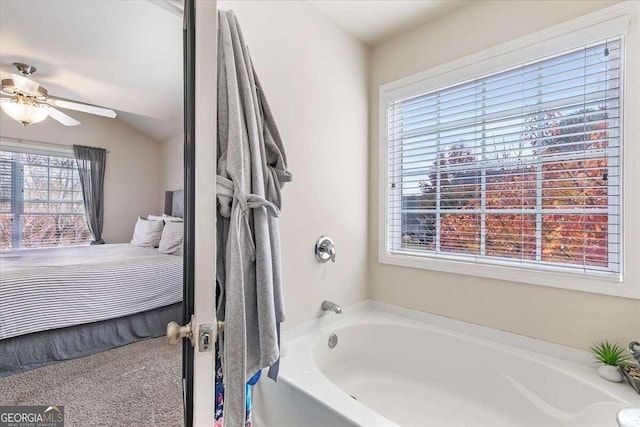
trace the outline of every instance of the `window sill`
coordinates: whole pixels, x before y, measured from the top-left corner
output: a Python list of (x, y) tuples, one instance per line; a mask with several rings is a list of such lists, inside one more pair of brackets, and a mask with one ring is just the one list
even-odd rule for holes
[(522, 283), (584, 292), (636, 299), (640, 299), (640, 287), (632, 285), (629, 281), (622, 281), (606, 277), (581, 276), (564, 272), (535, 270), (510, 266), (483, 264), (466, 261), (396, 253), (389, 253), (382, 250), (378, 258), (379, 263), (384, 264), (443, 272)]

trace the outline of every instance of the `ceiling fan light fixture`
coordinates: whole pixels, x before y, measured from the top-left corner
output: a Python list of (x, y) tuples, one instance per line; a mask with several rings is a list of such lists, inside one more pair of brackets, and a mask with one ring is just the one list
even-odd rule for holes
[(81, 123), (56, 108), (68, 109), (111, 118), (116, 118), (116, 112), (110, 109), (82, 103), (49, 97), (47, 90), (38, 83), (28, 78), (37, 70), (33, 66), (22, 63), (13, 63), (21, 74), (12, 74), (12, 78), (0, 80), (0, 92), (12, 98), (0, 98), (0, 108), (8, 115), (25, 126), (42, 121), (49, 117), (65, 126), (77, 126)]
[(49, 116), (49, 109), (46, 105), (42, 105), (31, 101), (23, 97), (17, 97), (0, 104), (0, 108), (9, 116), (13, 119), (19, 122), (25, 126), (43, 121)]

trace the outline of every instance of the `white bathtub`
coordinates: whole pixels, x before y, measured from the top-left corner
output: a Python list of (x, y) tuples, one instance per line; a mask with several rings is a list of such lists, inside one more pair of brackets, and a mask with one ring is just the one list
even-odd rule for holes
[[(615, 427), (617, 410), (627, 407), (640, 407), (640, 397), (626, 384), (611, 383), (599, 377), (588, 353), (465, 323), (381, 304), (368, 302), (340, 316), (332, 315), (284, 333), (286, 355), (282, 359), (279, 383), (264, 379), (257, 386), (254, 399), (254, 423), (256, 427), (446, 426), (535, 427), (570, 426)], [(338, 337), (337, 347), (329, 349), (328, 338), (334, 332)]]

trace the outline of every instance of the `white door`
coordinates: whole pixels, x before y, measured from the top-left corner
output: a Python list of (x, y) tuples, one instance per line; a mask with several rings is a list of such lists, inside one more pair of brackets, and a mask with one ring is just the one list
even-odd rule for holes
[[(211, 325), (214, 330), (213, 337), (217, 336), (215, 309), (216, 235), (216, 198), (215, 193), (216, 171), (216, 120), (217, 52), (217, 13), (215, 0), (195, 0), (195, 220), (194, 297), (195, 332), (199, 331), (199, 325)], [(211, 351), (199, 351), (199, 341), (194, 349), (193, 368), (193, 427), (214, 426), (215, 353), (211, 342)]]
[(182, 328), (173, 321), (167, 326), (167, 336), (173, 344), (182, 341), (183, 355), (183, 394), (185, 427), (214, 426), (215, 360), (215, 341), (217, 330), (215, 307), (216, 237), (216, 198), (215, 194), (216, 162), (216, 72), (217, 68), (216, 39), (217, 12), (215, 0), (184, 0), (184, 80), (185, 148), (184, 152), (185, 170), (185, 215), (183, 324)]

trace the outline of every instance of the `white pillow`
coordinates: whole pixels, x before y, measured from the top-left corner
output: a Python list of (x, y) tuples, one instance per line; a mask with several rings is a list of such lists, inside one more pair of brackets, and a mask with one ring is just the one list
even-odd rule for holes
[(162, 235), (162, 231), (164, 227), (164, 222), (145, 219), (141, 217), (139, 217), (136, 223), (132, 240), (131, 239), (131, 244), (142, 247), (158, 247)]
[(147, 217), (148, 220), (158, 221), (162, 221), (165, 219), (161, 216), (149, 214)]
[(182, 222), (184, 221), (183, 218), (171, 216), (163, 213), (162, 218), (165, 222)]
[(176, 255), (182, 255), (183, 251), (184, 230), (184, 226), (183, 222), (171, 221), (165, 224), (159, 244), (158, 251), (162, 253)]

